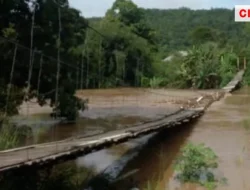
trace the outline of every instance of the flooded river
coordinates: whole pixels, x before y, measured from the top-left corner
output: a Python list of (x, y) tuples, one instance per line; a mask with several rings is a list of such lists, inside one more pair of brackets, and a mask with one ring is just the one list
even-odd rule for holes
[[(219, 157), (219, 175), (223, 176), (228, 179), (228, 184), (219, 187), (220, 190), (250, 190), (250, 184), (249, 180), (250, 172), (250, 134), (248, 130), (249, 124), (247, 121), (250, 117), (249, 111), (250, 103), (250, 88), (244, 88), (230, 95), (220, 101), (213, 104), (202, 118), (197, 123), (170, 130), (160, 134), (153, 134), (115, 147), (111, 149), (101, 151), (78, 159), (77, 162), (79, 166), (94, 166), (97, 172), (103, 172), (112, 176), (114, 189), (127, 190), (136, 187), (140, 189), (147, 189), (150, 185), (150, 189), (157, 190), (177, 190), (181, 189), (194, 190), (203, 189), (193, 185), (181, 185), (174, 179), (173, 162), (177, 157), (180, 150), (187, 142), (200, 143), (205, 143), (205, 145), (211, 147)], [(120, 176), (126, 176), (125, 178), (119, 179)]]
[(25, 125), (32, 126), (32, 131), (34, 135), (35, 139), (30, 139), (26, 141), (26, 144), (40, 143), (59, 140), (78, 135), (91, 135), (124, 128), (136, 124), (150, 120), (164, 117), (166, 115), (173, 113), (177, 111), (190, 100), (197, 98), (205, 94), (212, 94), (215, 90), (198, 91), (200, 90), (186, 90), (164, 89), (125, 88), (117, 88), (113, 89), (106, 89), (86, 90), (78, 91), (76, 95), (83, 99), (88, 99), (88, 109), (81, 113), (79, 118), (75, 123), (59, 124), (55, 124), (59, 122), (49, 117), (49, 113), (53, 110), (48, 106), (40, 107), (39, 105), (30, 103), (21, 105), (20, 115), (13, 119), (20, 125)]
[[(78, 158), (75, 162), (80, 169), (82, 167), (91, 169), (96, 174), (101, 174), (104, 176), (109, 176), (109, 181), (114, 189), (125, 190), (129, 190), (134, 187), (141, 190), (145, 189), (156, 190), (177, 190), (181, 189), (194, 190), (199, 190), (203, 188), (192, 185), (180, 185), (174, 178), (173, 163), (179, 153), (181, 148), (188, 142), (199, 143), (205, 143), (205, 145), (211, 147), (219, 157), (219, 174), (227, 179), (229, 183), (225, 186), (220, 186), (218, 190), (250, 190), (250, 184), (249, 180), (250, 172), (250, 108), (250, 88), (243, 88), (238, 91), (213, 104), (207, 111), (206, 114), (195, 123), (168, 130), (159, 134), (151, 134), (108, 149), (105, 149), (83, 157)], [(87, 91), (79, 92), (78, 96), (88, 97), (90, 101), (90, 109), (83, 113), (77, 122), (73, 124), (66, 124), (54, 125), (55, 121), (50, 119), (47, 114), (41, 114), (39, 110), (32, 115), (27, 121), (34, 124), (32, 129), (41, 129), (44, 131), (29, 143), (40, 142), (45, 142), (62, 139), (77, 135), (84, 134), (88, 135), (112, 130), (121, 128), (147, 120), (157, 118), (176, 111), (181, 108), (177, 101), (183, 102), (183, 100), (200, 96), (203, 92), (194, 91), (158, 90), (152, 90), (150, 93), (143, 90), (125, 89), (115, 90), (93, 91)], [(92, 187), (94, 183), (102, 185), (101, 181), (93, 179), (92, 183), (86, 186)]]

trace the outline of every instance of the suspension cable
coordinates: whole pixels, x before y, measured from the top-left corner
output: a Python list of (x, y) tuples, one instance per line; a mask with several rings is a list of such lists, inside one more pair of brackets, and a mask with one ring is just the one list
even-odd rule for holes
[(101, 55), (102, 47), (102, 41), (100, 37), (99, 48), (99, 53), (98, 68), (98, 76), (99, 74), (98, 81), (98, 86), (99, 90), (102, 82), (101, 68), (101, 64), (102, 54)]
[[(77, 70), (76, 73), (76, 91), (79, 87), (79, 70)], [(77, 60), (77, 65), (78, 67), (79, 63)]]
[[(10, 40), (1, 36), (0, 35), (0, 39), (4, 40), (8, 42), (18, 46), (18, 47), (31, 51), (31, 49), (34, 53), (35, 49), (32, 49), (26, 46), (20, 44), (16, 41)], [(39, 53), (44, 56), (42, 57), (45, 58), (52, 60), (50, 61), (57, 61), (57, 58), (50, 56), (43, 54), (45, 53)], [(72, 68), (77, 69), (79, 69), (71, 64), (64, 62), (60, 61), (60, 64), (65, 65)], [(36, 52), (38, 52), (37, 50)]]
[[(34, 51), (34, 49), (28, 47), (18, 43), (18, 41), (15, 41), (7, 38), (3, 36), (0, 36), (0, 39), (7, 41), (13, 44), (18, 45), (18, 47), (20, 47), (24, 49), (26, 49), (30, 51), (32, 51), (30, 50)], [(88, 28), (95, 32), (96, 33), (100, 36), (106, 39), (108, 39), (107, 36), (106, 36), (88, 24), (87, 27)], [(42, 53), (40, 54), (43, 55), (44, 58), (47, 58), (54, 61), (58, 61), (56, 60), (58, 59), (51, 56), (46, 55)], [(77, 69), (79, 69), (71, 64), (64, 62), (60, 61), (60, 64), (66, 65), (73, 68)], [(85, 39), (87, 39), (88, 33), (88, 31), (86, 37)], [(53, 1), (57, 4), (59, 4), (55, 2), (57, 1)]]
[(10, 77), (8, 88), (7, 91), (6, 102), (6, 106), (5, 108), (4, 119), (7, 115), (8, 111), (8, 107), (10, 95), (12, 85), (12, 81), (15, 67), (17, 50), (17, 45), (15, 45), (14, 53), (13, 58)]
[(88, 76), (89, 72), (89, 53), (87, 45), (88, 47), (88, 35), (89, 35), (87, 30), (86, 32), (85, 47), (85, 48), (86, 58), (87, 58), (86, 63), (86, 88), (88, 88), (89, 82)]
[(37, 90), (37, 94), (39, 97), (40, 93), (40, 81), (42, 72), (43, 60), (43, 55), (41, 55), (40, 62), (39, 72), (38, 77)]
[(80, 73), (81, 77), (80, 76), (81, 80), (80, 78), (81, 82), (80, 80), (80, 87), (82, 91), (83, 87), (83, 66), (84, 62), (83, 61), (84, 55), (82, 51), (81, 58), (81, 75)]
[[(57, 59), (57, 67), (56, 82), (56, 86), (55, 101), (55, 106), (57, 107), (58, 105), (58, 93), (59, 87), (60, 71), (60, 56), (61, 40), (61, 27), (62, 29), (61, 24), (61, 9), (59, 5), (58, 8), (58, 20), (59, 24), (58, 37), (58, 44)], [(56, 110), (56, 115), (55, 115), (57, 119), (57, 109)]]
[(30, 48), (30, 56), (29, 71), (28, 77), (27, 92), (25, 93), (28, 93), (30, 89), (30, 82), (32, 75), (33, 63), (35, 54), (35, 50), (33, 50), (33, 43), (34, 29), (35, 13), (35, 9), (32, 15), (32, 24), (31, 29)]

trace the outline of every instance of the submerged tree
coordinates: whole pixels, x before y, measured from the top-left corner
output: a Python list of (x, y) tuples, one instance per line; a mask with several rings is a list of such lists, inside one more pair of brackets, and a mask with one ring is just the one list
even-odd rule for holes
[(218, 158), (211, 148), (207, 147), (203, 144), (195, 145), (191, 143), (189, 143), (182, 149), (181, 154), (176, 161), (175, 165), (175, 169), (178, 173), (176, 177), (182, 182), (187, 183), (197, 183), (201, 185), (206, 187), (208, 189), (215, 189), (219, 182), (225, 182), (225, 178), (221, 179), (215, 176), (214, 171), (218, 166)]

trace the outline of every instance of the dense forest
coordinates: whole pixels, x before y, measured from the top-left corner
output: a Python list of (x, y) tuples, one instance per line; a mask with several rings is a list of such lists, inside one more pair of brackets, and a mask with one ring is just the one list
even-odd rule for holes
[[(170, 9), (166, 10), (154, 9), (143, 9), (144, 14), (146, 22), (154, 31), (156, 36), (156, 42), (159, 46), (161, 52), (163, 56), (167, 56), (170, 53), (176, 50), (184, 50), (191, 47), (195, 43), (199, 40), (206, 40), (202, 42), (209, 41), (209, 40), (223, 43), (223, 45), (228, 44), (235, 46), (241, 50), (248, 46), (248, 42), (250, 37), (249, 33), (246, 29), (246, 24), (234, 22), (234, 10), (217, 8), (208, 10), (194, 10), (187, 8), (181, 8), (177, 9)], [(98, 23), (103, 18), (88, 18), (91, 24)], [(200, 30), (204, 30), (206, 36), (202, 36), (196, 33)]]
[[(243, 23), (235, 23), (233, 17), (233, 11), (225, 9), (199, 10), (194, 11), (187, 8), (169, 10), (145, 9), (140, 8), (131, 1), (117, 0), (103, 18), (85, 18), (81, 16), (80, 11), (70, 7), (67, 0), (49, 0), (45, 1), (10, 0), (0, 2), (0, 89), (0, 109), (1, 115), (12, 115), (18, 113), (17, 108), (24, 100), (28, 101), (33, 97), (37, 97), (39, 104), (43, 105), (47, 99), (51, 99), (51, 104), (55, 109), (56, 116), (65, 117), (70, 120), (76, 118), (79, 109), (84, 110), (86, 102), (74, 96), (76, 89), (95, 88), (106, 88), (123, 86), (146, 87), (205, 88), (217, 88), (226, 84), (237, 70), (236, 65), (238, 56), (248, 56), (249, 26)], [(162, 59), (171, 54), (175, 54), (174, 58), (169, 62), (163, 62)], [(179, 50), (186, 50), (189, 54), (184, 57), (177, 55)]]
[[(153, 77), (149, 77), (145, 75), (141, 78), (141, 85), (154, 87), (165, 86), (179, 88), (186, 88), (192, 86), (196, 88), (215, 88), (220, 87), (226, 84), (237, 70), (236, 67), (237, 57), (242, 64), (243, 58), (250, 59), (249, 41), (250, 39), (250, 28), (248, 24), (234, 22), (234, 11), (229, 9), (194, 10), (187, 8), (171, 9), (167, 10), (151, 9), (140, 9), (144, 17), (144, 22), (148, 27), (152, 29), (151, 33), (157, 50), (153, 55), (153, 60), (152, 64), (153, 72)], [(105, 18), (88, 18), (91, 25), (96, 26)], [(170, 55), (178, 55), (169, 63), (163, 63), (162, 60)], [(180, 51), (186, 51), (189, 55), (185, 57), (178, 56)]]
[[(85, 100), (81, 100), (75, 96), (75, 92), (80, 89), (121, 87), (125, 86), (153, 88), (161, 87), (206, 89), (213, 88), (219, 88), (228, 83), (237, 71), (237, 61), (243, 62), (243, 57), (250, 61), (250, 25), (243, 23), (235, 23), (233, 10), (223, 9), (201, 10), (193, 10), (185, 8), (167, 10), (147, 9), (140, 8), (129, 0), (116, 0), (103, 18), (84, 18), (79, 11), (69, 6), (68, 0), (0, 0), (0, 150), (16, 147), (20, 143), (20, 139), (27, 137), (28, 133), (19, 133), (16, 126), (8, 123), (8, 118), (18, 113), (18, 107), (25, 101), (35, 101), (31, 98), (36, 97), (37, 101), (41, 106), (45, 104), (45, 100), (51, 100), (51, 105), (55, 110), (55, 117), (63, 117), (71, 121), (77, 118), (79, 109), (84, 110), (86, 105)], [(66, 165), (59, 170), (53, 167), (50, 176), (46, 170), (42, 172), (31, 171), (5, 178), (0, 178), (2, 189), (18, 189), (22, 186), (26, 189), (38, 190), (67, 189), (81, 189), (84, 177), (88, 171), (77, 171), (76, 165), (72, 168)], [(245, 78), (245, 83), (250, 84), (250, 70), (248, 68)], [(169, 55), (173, 55), (173, 59), (165, 62), (162, 60)], [(187, 51), (187, 56), (181, 56), (178, 51)]]
[[(174, 50), (185, 49), (191, 46), (199, 40), (209, 40), (218, 42), (223, 43), (227, 43), (235, 45), (240, 42), (244, 45), (248, 45), (246, 39), (249, 39), (249, 36), (244, 29), (244, 23), (238, 23), (234, 22), (234, 11), (227, 9), (196, 10), (192, 10), (187, 8), (182, 8), (175, 10), (145, 10), (146, 19), (151, 27), (158, 31), (158, 43), (163, 47), (162, 51), (168, 52)], [(202, 39), (195, 31), (200, 28), (205, 28), (207, 37)]]

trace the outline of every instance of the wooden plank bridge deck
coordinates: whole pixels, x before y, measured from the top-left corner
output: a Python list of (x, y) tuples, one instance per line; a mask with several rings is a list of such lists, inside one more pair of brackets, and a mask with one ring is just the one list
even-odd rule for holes
[(159, 119), (139, 124), (123, 129), (113, 131), (97, 135), (86, 137), (80, 137), (68, 139), (61, 141), (43, 144), (39, 144), (20, 148), (3, 151), (0, 151), (0, 172), (26, 167), (36, 166), (40, 166), (46, 164), (52, 164), (59, 161), (63, 161), (75, 158), (79, 156), (87, 154), (110, 146), (116, 144), (124, 142), (128, 140), (166, 128), (172, 127), (186, 123), (199, 117), (203, 114), (206, 108), (214, 101), (220, 99), (225, 92), (229, 92), (233, 90), (239, 83), (242, 79), (244, 71), (240, 71), (235, 77), (227, 86), (223, 88), (223, 93), (219, 96), (217, 95), (212, 97), (201, 97), (197, 99), (197, 101), (201, 107), (197, 107), (192, 109), (181, 109), (176, 112), (172, 114)]
[(129, 139), (135, 138), (141, 135), (156, 131), (164, 127), (169, 127), (182, 124), (180, 123), (191, 121), (189, 120), (199, 117), (203, 113), (203, 109), (198, 109), (196, 110), (182, 110), (172, 115), (159, 120), (127, 128), (126, 129), (113, 131), (91, 137), (73, 139), (70, 141), (64, 141), (45, 144), (31, 146), (26, 148), (16, 149), (18, 150), (4, 151), (0, 152), (0, 171), (9, 170), (7, 169), (15, 168), (26, 165), (43, 164), (47, 162), (53, 161), (61, 159), (66, 159), (73, 156), (88, 154), (94, 150), (98, 150), (109, 146), (110, 145), (120, 143), (125, 141)]

